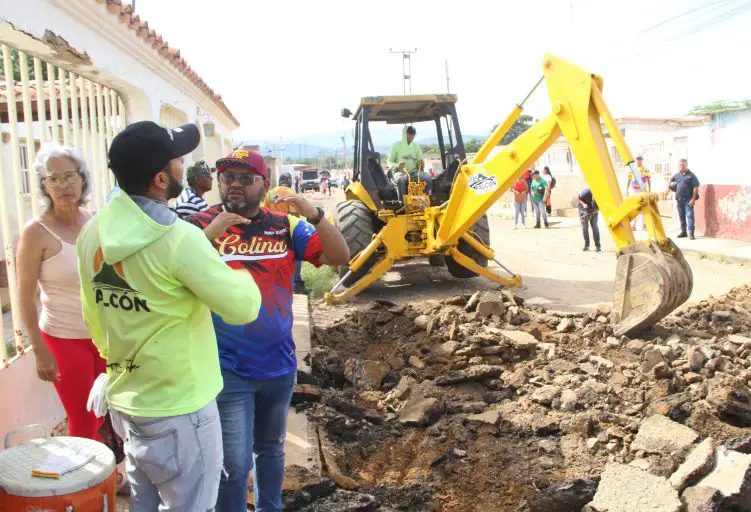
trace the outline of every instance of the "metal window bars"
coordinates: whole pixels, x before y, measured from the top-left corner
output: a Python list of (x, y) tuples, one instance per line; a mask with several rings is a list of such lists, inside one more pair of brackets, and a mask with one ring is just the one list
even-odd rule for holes
[[(12, 329), (12, 342), (5, 337), (5, 319), (0, 314), (0, 331), (3, 341), (0, 345), (0, 369), (9, 365), (8, 348), (15, 349), (16, 355), (24, 352), (24, 338), (18, 303), (15, 257), (16, 242), (27, 220), (40, 214), (43, 203), (39, 190), (34, 161), (39, 148), (49, 142), (71, 145), (81, 150), (89, 166), (91, 177), (89, 208), (95, 211), (103, 205), (107, 195), (114, 185), (114, 179), (107, 166), (107, 150), (114, 136), (125, 127), (124, 105), (119, 93), (109, 87), (5, 44), (1, 44), (2, 64), (0, 71), (0, 131), (2, 138), (0, 146), (0, 228), (2, 232), (5, 262)], [(7, 306), (4, 294), (0, 292), (0, 306)], [(5, 287), (4, 280), (0, 271), (0, 288)]]

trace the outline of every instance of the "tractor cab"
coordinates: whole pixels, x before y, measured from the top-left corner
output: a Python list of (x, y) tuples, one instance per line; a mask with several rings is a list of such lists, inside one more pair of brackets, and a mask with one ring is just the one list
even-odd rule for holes
[[(353, 117), (356, 123), (354, 137), (355, 142), (352, 193), (348, 190), (347, 196), (353, 199), (360, 195), (353, 190), (367, 194), (375, 210), (387, 209), (396, 210), (403, 206), (391, 173), (386, 171), (388, 154), (381, 154), (374, 144), (371, 131), (372, 123), (384, 123), (394, 125), (420, 124), (419, 137), (428, 138), (432, 135), (431, 131), (425, 133), (424, 128), (433, 123), (443, 171), (434, 180), (430, 199), (432, 204), (440, 204), (448, 199), (453, 179), (460, 164), (465, 158), (465, 151), (455, 106), (457, 99), (456, 95), (446, 94), (436, 95), (415, 95), (364, 97)], [(353, 114), (347, 109), (342, 109), (342, 117), (349, 118)]]

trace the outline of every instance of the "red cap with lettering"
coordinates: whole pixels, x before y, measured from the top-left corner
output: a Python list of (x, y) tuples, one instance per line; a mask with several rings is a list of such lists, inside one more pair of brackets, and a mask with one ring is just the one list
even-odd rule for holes
[(268, 171), (266, 163), (260, 152), (243, 149), (237, 149), (227, 156), (216, 161), (217, 172), (221, 173), (229, 167), (236, 166), (244, 167), (268, 179)]

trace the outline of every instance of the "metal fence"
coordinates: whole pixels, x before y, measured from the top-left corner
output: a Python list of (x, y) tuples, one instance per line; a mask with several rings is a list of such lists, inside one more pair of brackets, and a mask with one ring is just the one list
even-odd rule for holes
[[(18, 49), (2, 43), (2, 72), (0, 76), (0, 130), (2, 137), (0, 148), (0, 224), (2, 230), (8, 292), (13, 330), (11, 346), (20, 355), (24, 350), (24, 338), (18, 303), (15, 264), (15, 241), (29, 218), (39, 215), (42, 206), (33, 164), (38, 149), (44, 144), (51, 141), (76, 147), (82, 151), (91, 169), (92, 187), (88, 208), (97, 211), (114, 185), (114, 178), (107, 166), (107, 150), (113, 137), (125, 127), (124, 103), (116, 91), (64, 68), (31, 56)], [(0, 369), (9, 365), (3, 316), (0, 314), (0, 332), (4, 340), (0, 345)], [(0, 293), (0, 306), (4, 306), (2, 297)], [(15, 213), (15, 224), (11, 212)]]

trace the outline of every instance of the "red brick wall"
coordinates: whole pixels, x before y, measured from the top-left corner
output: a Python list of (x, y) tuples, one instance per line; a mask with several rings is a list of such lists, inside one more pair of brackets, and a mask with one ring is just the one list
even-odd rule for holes
[(751, 187), (724, 185), (702, 185), (700, 189), (700, 198), (695, 207), (695, 215), (697, 234), (710, 237), (723, 238), (751, 241)]

